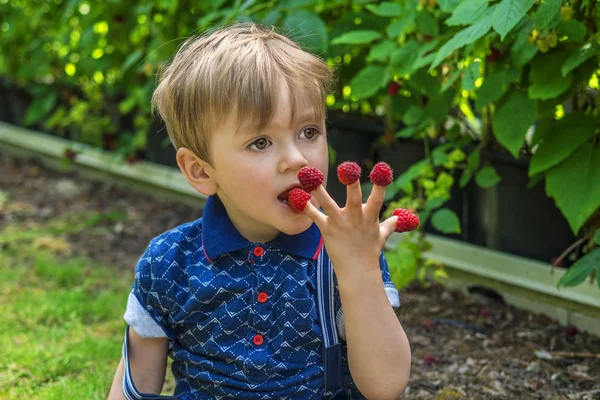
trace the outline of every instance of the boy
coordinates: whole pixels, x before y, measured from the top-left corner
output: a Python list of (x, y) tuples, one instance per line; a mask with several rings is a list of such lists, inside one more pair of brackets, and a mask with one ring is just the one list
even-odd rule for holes
[[(316, 259), (327, 254), (335, 271), (335, 321), (342, 342), (343, 388), (336, 398), (397, 399), (408, 382), (411, 356), (407, 338), (394, 312), (400, 302), (381, 251), (386, 240), (395, 228), (397, 216), (380, 223), (378, 219), (385, 188), (375, 186), (367, 203), (363, 205), (359, 182), (348, 186), (347, 205), (341, 210), (323, 188), (327, 182), (328, 152), (325, 128), (325, 95), (332, 74), (321, 59), (304, 51), (290, 40), (268, 29), (252, 24), (236, 24), (185, 43), (163, 75), (152, 101), (163, 119), (176, 150), (178, 166), (192, 187), (208, 197), (202, 218), (175, 228), (153, 239), (138, 264), (124, 319), (128, 322), (128, 360), (121, 360), (108, 399), (123, 399), (123, 377), (127, 364), (139, 393), (160, 393), (164, 382), (167, 354), (173, 359), (172, 369), (177, 382), (175, 394), (183, 399), (310, 399), (327, 398), (324, 375), (323, 330), (316, 304), (317, 292)], [(297, 172), (310, 165), (325, 174), (323, 185), (318, 187), (302, 213), (293, 210), (286, 198), (291, 189), (299, 186)]]

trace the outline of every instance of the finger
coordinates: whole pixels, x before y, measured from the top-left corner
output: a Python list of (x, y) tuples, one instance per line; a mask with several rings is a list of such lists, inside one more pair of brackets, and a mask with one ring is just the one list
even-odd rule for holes
[(313, 203), (308, 202), (303, 211), (317, 226), (322, 232), (325, 227), (327, 222), (327, 216), (325, 215), (312, 204)]
[(396, 227), (398, 219), (398, 217), (397, 216), (393, 216), (383, 221), (380, 225), (381, 231), (387, 242), (387, 240), (391, 234), (395, 232)]
[(311, 192), (311, 195), (318, 201), (320, 205), (328, 216), (339, 215), (340, 209), (337, 204), (330, 196), (326, 191), (322, 185), (321, 185)]
[(357, 210), (362, 210), (362, 192), (360, 183), (361, 182), (357, 181), (347, 186), (346, 208), (354, 211)]
[(385, 191), (385, 187), (376, 185), (374, 185), (368, 199), (365, 207), (367, 216), (379, 219), (379, 214), (384, 201)]

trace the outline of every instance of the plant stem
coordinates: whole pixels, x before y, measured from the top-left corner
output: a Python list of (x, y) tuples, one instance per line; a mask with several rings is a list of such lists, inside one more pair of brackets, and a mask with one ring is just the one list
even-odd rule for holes
[(560, 264), (569, 253), (577, 247), (592, 237), (592, 231), (581, 238), (579, 239), (565, 250), (556, 260), (552, 265), (550, 273), (551, 272), (552, 273), (556, 265)]

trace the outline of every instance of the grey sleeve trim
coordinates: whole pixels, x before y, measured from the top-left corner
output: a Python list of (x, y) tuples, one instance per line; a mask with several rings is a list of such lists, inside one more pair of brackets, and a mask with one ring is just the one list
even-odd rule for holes
[(384, 285), (385, 290), (388, 298), (393, 308), (398, 308), (400, 305), (400, 298), (399, 293), (395, 286), (393, 282), (385, 282)]
[[(384, 286), (386, 294), (393, 308), (397, 308), (400, 306), (400, 302), (399, 293), (396, 288), (392, 282), (385, 282)], [(337, 311), (336, 319), (336, 323), (338, 330), (338, 335), (341, 340), (346, 341), (346, 334), (344, 316), (342, 307)]]
[(124, 318), (128, 325), (132, 327), (139, 336), (143, 338), (166, 338), (167, 336), (160, 326), (142, 306), (133, 293), (130, 293), (128, 299), (126, 310), (124, 316)]

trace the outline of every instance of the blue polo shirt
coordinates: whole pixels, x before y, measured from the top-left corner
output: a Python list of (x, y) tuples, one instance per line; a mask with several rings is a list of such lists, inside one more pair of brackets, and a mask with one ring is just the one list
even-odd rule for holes
[[(241, 399), (317, 399), (324, 388), (322, 349), (322, 333), (316, 306), (316, 260), (320, 251), (326, 251), (320, 232), (314, 224), (303, 233), (292, 236), (281, 233), (268, 243), (253, 243), (244, 238), (235, 228), (218, 197), (210, 196), (206, 203), (202, 218), (179, 226), (153, 239), (137, 264), (134, 282), (125, 313), (125, 321), (143, 338), (166, 337), (170, 340), (169, 353), (173, 360), (172, 370), (177, 382), (174, 394), (185, 394), (196, 399), (222, 398)], [(336, 284), (335, 300), (338, 330), (343, 347), (345, 398), (363, 398), (353, 382), (348, 369), (343, 313)], [(399, 307), (398, 293), (391, 280), (385, 259), (382, 253), (380, 263), (385, 290), (393, 307)]]

